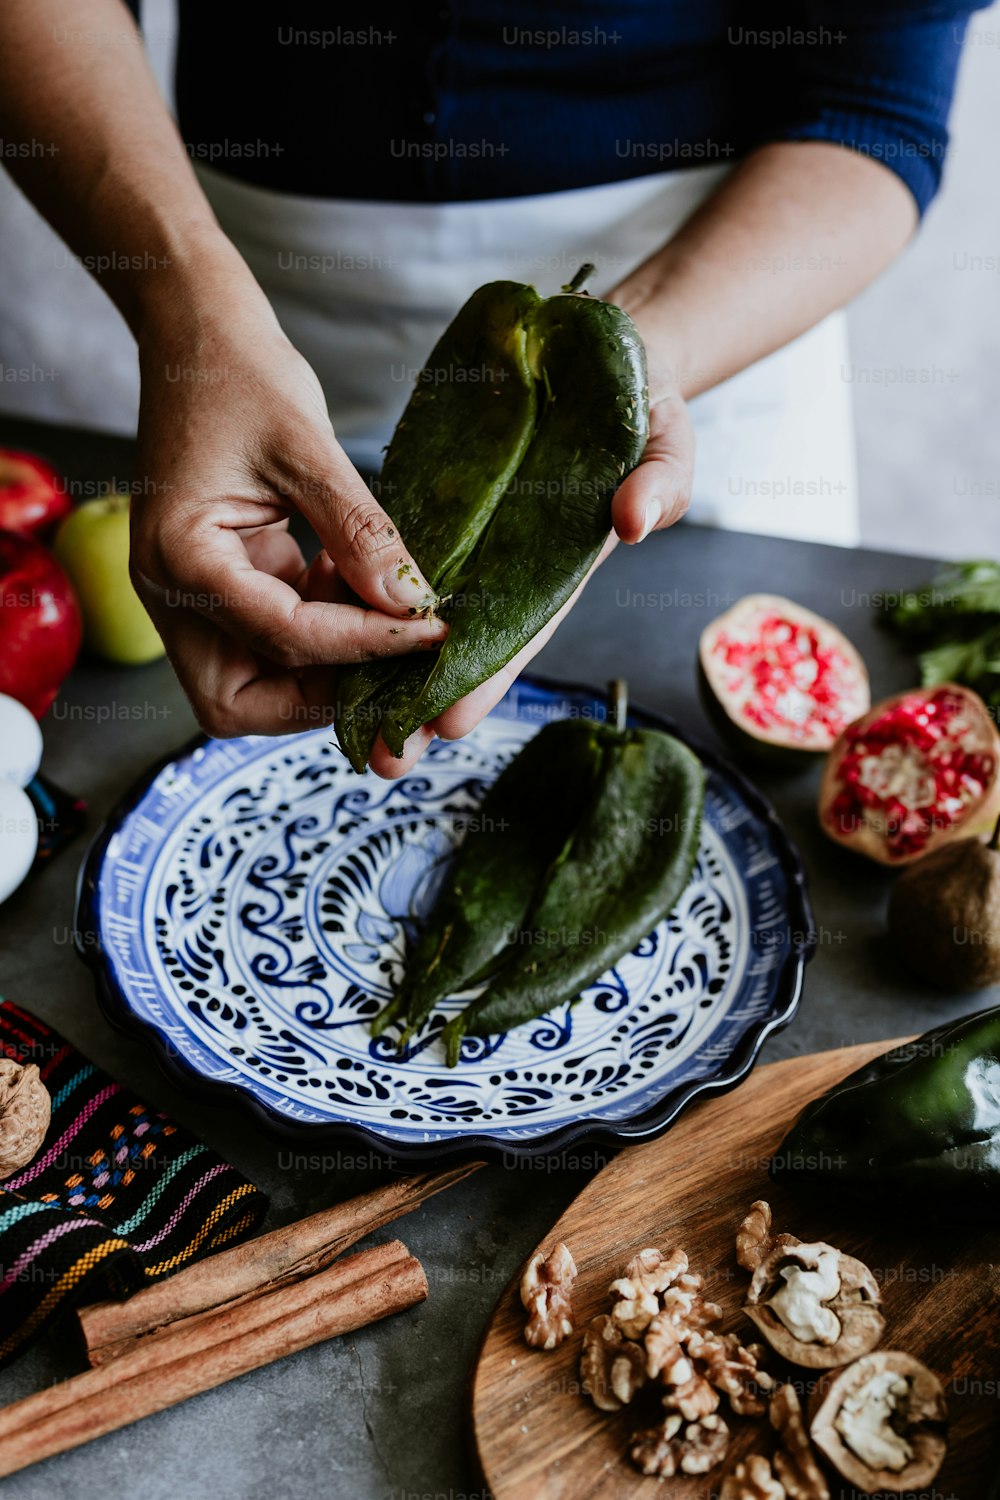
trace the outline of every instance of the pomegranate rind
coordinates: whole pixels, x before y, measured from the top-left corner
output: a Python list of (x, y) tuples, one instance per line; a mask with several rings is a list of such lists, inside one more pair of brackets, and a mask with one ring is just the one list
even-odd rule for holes
[(771, 594), (747, 595), (703, 629), (699, 644), (699, 682), (706, 711), (722, 737), (735, 747), (762, 759), (804, 764), (829, 751), (843, 729), (870, 708), (869, 682), (864, 662), (852, 643), (829, 621), (789, 599)]
[[(834, 842), (895, 869), (914, 862), (957, 838), (967, 838), (993, 829), (1000, 812), (1000, 735), (982, 698), (961, 684), (948, 682), (925, 688), (914, 688), (880, 701), (845, 730), (829, 753), (820, 787), (818, 811), (821, 828)], [(941, 739), (941, 756), (915, 747), (904, 720), (940, 700), (954, 700), (953, 720), (959, 718), (958, 731)], [(881, 805), (855, 807), (852, 818), (838, 799), (849, 790), (848, 763), (856, 762), (860, 744), (881, 746), (876, 756), (879, 765), (863, 772), (865, 788)], [(942, 761), (956, 741), (963, 755), (978, 762), (975, 776)], [(949, 785), (942, 802), (940, 786), (945, 771), (958, 783), (958, 790)], [(881, 722), (898, 714), (902, 718), (898, 735)], [(886, 750), (898, 743), (899, 749), (886, 765)], [(928, 801), (931, 778), (936, 782), (932, 800)]]

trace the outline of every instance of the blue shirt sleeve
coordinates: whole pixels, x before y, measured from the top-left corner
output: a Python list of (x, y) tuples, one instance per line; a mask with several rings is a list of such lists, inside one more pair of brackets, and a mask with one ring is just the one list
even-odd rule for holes
[(948, 122), (959, 60), (970, 14), (983, 4), (944, 3), (919, 6), (905, 0), (884, 0), (878, 5), (807, 3), (801, 24), (807, 41), (797, 49), (791, 92), (781, 113), (772, 115), (766, 139), (829, 142), (870, 156), (897, 174), (912, 193), (922, 217), (939, 188), (949, 141)]

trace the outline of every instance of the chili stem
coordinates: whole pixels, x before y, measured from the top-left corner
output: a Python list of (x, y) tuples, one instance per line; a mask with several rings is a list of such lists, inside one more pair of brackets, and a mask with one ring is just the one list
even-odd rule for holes
[(571, 281), (564, 285), (561, 289), (564, 293), (573, 293), (581, 291), (584, 283), (596, 271), (593, 263), (585, 263), (579, 269)]

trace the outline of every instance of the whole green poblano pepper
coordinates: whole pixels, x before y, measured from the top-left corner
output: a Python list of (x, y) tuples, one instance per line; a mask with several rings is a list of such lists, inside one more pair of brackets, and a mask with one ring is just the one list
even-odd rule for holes
[(363, 770), (379, 731), (390, 751), (400, 756), (407, 737), (506, 665), (561, 608), (592, 567), (611, 528), (611, 501), (618, 484), (641, 458), (649, 430), (644, 345), (625, 311), (576, 290), (589, 265), (559, 294), (543, 300), (533, 287), (513, 282), (493, 282), (476, 291), (438, 341), (396, 429), (383, 468), (380, 499), (441, 603), (450, 633), (437, 654), (348, 665), (338, 672), (335, 723), (338, 740), (356, 770)]
[(986, 1222), (1000, 1218), (1000, 1005), (942, 1026), (868, 1063), (806, 1107), (781, 1144), (772, 1163), (771, 1176), (784, 1183), (922, 1216), (947, 1212)]

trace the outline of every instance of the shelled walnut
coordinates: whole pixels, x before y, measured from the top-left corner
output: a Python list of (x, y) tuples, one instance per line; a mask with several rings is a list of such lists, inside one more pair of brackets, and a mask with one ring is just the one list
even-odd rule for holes
[(737, 1335), (712, 1333), (696, 1335), (688, 1343), (688, 1354), (714, 1388), (728, 1397), (734, 1413), (741, 1416), (763, 1416), (767, 1410), (767, 1400), (775, 1385), (774, 1379), (760, 1366), (766, 1349), (761, 1344), (742, 1345)]
[(769, 1406), (770, 1422), (778, 1435), (781, 1446), (774, 1458), (774, 1466), (788, 1500), (830, 1500), (829, 1489), (813, 1453), (800, 1401), (794, 1386), (784, 1383), (775, 1390)]
[(784, 1245), (796, 1245), (801, 1242), (794, 1236), (786, 1233), (772, 1235), (772, 1209), (765, 1200), (756, 1200), (736, 1231), (736, 1257), (739, 1265), (752, 1273), (775, 1248)]
[(680, 1351), (676, 1359), (662, 1369), (660, 1377), (664, 1385), (662, 1404), (666, 1410), (679, 1412), (684, 1419), (691, 1421), (699, 1419), (715, 1411), (720, 1403), (720, 1395), (688, 1355)]
[(647, 1473), (702, 1472), (722, 1459), (728, 1440), (728, 1429), (716, 1413), (721, 1394), (706, 1376), (706, 1367), (688, 1356), (687, 1344), (710, 1335), (722, 1316), (722, 1308), (705, 1298), (703, 1277), (691, 1272), (684, 1250), (645, 1247), (634, 1255), (608, 1289), (612, 1300), (609, 1315), (594, 1319), (585, 1336), (581, 1365), (584, 1388), (601, 1410), (615, 1410), (628, 1403), (643, 1382), (656, 1382), (666, 1414), (659, 1424), (634, 1435), (633, 1461)]
[(670, 1477), (676, 1474), (698, 1475), (706, 1473), (724, 1459), (728, 1447), (729, 1431), (724, 1421), (716, 1414), (707, 1415), (697, 1421), (684, 1424), (680, 1413), (670, 1413), (656, 1426), (635, 1434), (630, 1452), (633, 1463), (643, 1474)]
[(784, 1486), (774, 1475), (769, 1460), (761, 1455), (753, 1455), (737, 1464), (732, 1473), (724, 1478), (718, 1500), (788, 1500)]
[(582, 1388), (601, 1411), (616, 1411), (631, 1401), (635, 1393), (645, 1382), (645, 1353), (638, 1343), (626, 1339), (608, 1315), (600, 1315), (592, 1320), (584, 1335), (580, 1366)]
[(743, 1310), (777, 1352), (795, 1364), (811, 1369), (828, 1369), (843, 1365), (876, 1347), (886, 1326), (880, 1310), (880, 1291), (873, 1275), (863, 1263), (824, 1242), (808, 1243), (777, 1245), (761, 1262), (754, 1273)]
[(51, 1117), (51, 1098), (35, 1063), (23, 1065), (10, 1058), (2, 1058), (0, 1062), (0, 1179), (4, 1179), (31, 1162), (43, 1143)]
[(561, 1243), (549, 1252), (539, 1251), (530, 1260), (522, 1278), (520, 1290), (521, 1301), (529, 1316), (524, 1332), (525, 1341), (533, 1347), (550, 1350), (558, 1346), (573, 1330), (575, 1325), (571, 1301), (572, 1288), (577, 1272), (577, 1267), (566, 1245)]
[(660, 1309), (660, 1295), (672, 1286), (674, 1282), (688, 1272), (688, 1258), (682, 1250), (673, 1249), (665, 1255), (659, 1249), (649, 1247), (639, 1251), (627, 1264), (622, 1276), (611, 1283), (609, 1291), (615, 1300), (612, 1309), (612, 1318), (625, 1336), (634, 1339), (643, 1334)]

